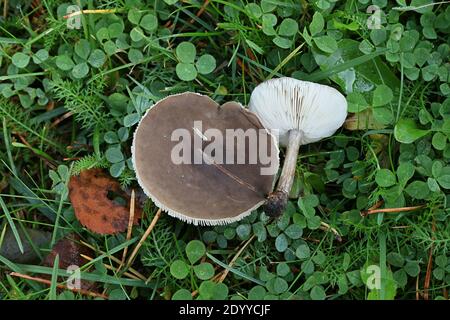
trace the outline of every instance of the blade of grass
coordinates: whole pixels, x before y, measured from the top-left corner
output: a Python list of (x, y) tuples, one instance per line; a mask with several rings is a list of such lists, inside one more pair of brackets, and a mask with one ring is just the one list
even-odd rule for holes
[(161, 36), (155, 39), (155, 41), (160, 40), (162, 40), (174, 38), (193, 37), (206, 37), (210, 38), (210, 37), (222, 35), (226, 33), (225, 31), (214, 31), (210, 32), (189, 32), (174, 34)]
[(64, 107), (60, 106), (62, 107), (57, 107), (54, 109), (40, 114), (30, 119), (33, 124), (39, 124), (50, 120), (63, 114), (67, 112), (67, 111)]
[(24, 252), (23, 245), (20, 236), (12, 218), (8, 208), (7, 207), (1, 196), (0, 197), (0, 205), (2, 209), (12, 231), (17, 243), (21, 253), (23, 254)]
[[(242, 54), (238, 53), (236, 55), (246, 62), (255, 66), (267, 72), (269, 72), (269, 74), (273, 72), (273, 70), (264, 65), (261, 64), (253, 60)], [(284, 75), (278, 72), (276, 72), (273, 74), (279, 77), (283, 77)]]
[(135, 258), (140, 249), (144, 242), (150, 234), (159, 219), (159, 218), (161, 214), (161, 209), (158, 209), (158, 210), (151, 222), (149, 226), (141, 238), (138, 244), (134, 249), (130, 255), (127, 261), (126, 265), (126, 269), (130, 267), (134, 261)]
[(44, 75), (47, 73), (45, 72), (36, 72), (32, 73), (25, 73), (10, 75), (4, 76), (0, 76), (0, 81), (10, 80), (15, 79), (27, 77), (32, 77), (37, 76)]
[[(131, 279), (122, 278), (118, 278), (113, 276), (96, 274), (87, 272), (80, 272), (81, 278), (83, 280), (94, 282), (104, 283), (118, 285), (146, 288), (154, 288), (153, 283), (145, 283), (144, 281)], [(19, 266), (24, 272), (21, 273), (34, 273), (52, 275), (53, 268), (34, 265), (25, 265), (19, 264)], [(62, 269), (57, 269), (57, 276), (69, 278), (70, 274), (68, 274), (66, 270)]]
[[(139, 279), (145, 281), (148, 279), (136, 270), (130, 267), (128, 270)], [(80, 243), (87, 247), (96, 252), (98, 252), (102, 254), (106, 254), (103, 251), (99, 250), (93, 246), (83, 241)], [(115, 262), (115, 263), (120, 264), (121, 262), (119, 259), (111, 255), (109, 255), (108, 258)], [(89, 257), (85, 257), (86, 259), (90, 261), (93, 260), (93, 259)]]
[[(66, 191), (65, 191), (60, 195), (60, 199), (57, 212), (56, 211), (56, 216), (54, 226), (50, 247), (53, 247), (56, 242), (56, 238), (59, 227), (59, 222), (64, 202), (68, 195)], [(67, 174), (67, 178), (64, 182), (65, 188), (65, 190), (67, 190), (69, 181), (70, 180), (73, 164), (73, 162), (69, 169), (69, 173)]]
[(7, 274), (6, 277), (8, 283), (11, 287), (10, 289), (5, 292), (9, 293), (7, 294), (12, 293), (11, 297), (9, 298), (16, 300), (21, 300), (25, 299), (26, 296), (20, 287), (16, 282), (13, 277), (10, 276), (12, 275)]
[(209, 25), (202, 19), (197, 16), (193, 13), (183, 8), (179, 5), (176, 4), (175, 6), (185, 14), (191, 18), (193, 20), (198, 23), (206, 29), (211, 32), (215, 29)]
[(11, 145), (14, 147), (19, 148), (23, 148), (31, 150), (34, 153), (38, 156), (39, 156), (51, 162), (55, 163), (55, 160), (49, 155), (45, 152), (37, 148), (21, 143), (17, 142), (13, 142)]
[[(86, 290), (74, 288), (70, 288), (66, 286), (63, 284), (56, 284), (56, 287), (62, 289), (69, 290), (73, 292), (78, 293), (89, 296), (95, 297), (99, 297), (104, 299), (108, 299), (108, 296), (98, 293)], [(11, 275), (17, 277), (49, 285), (51, 285), (51, 281), (44, 279), (30, 276), (14, 272), (12, 272)], [(24, 299), (28, 296), (23, 295)], [(47, 290), (43, 290), (42, 292), (46, 291)], [(35, 294), (37, 293), (32, 293)]]
[(426, 8), (430, 6), (438, 5), (442, 4), (446, 4), (450, 3), (450, 1), (442, 1), (438, 2), (434, 2), (418, 6), (413, 6), (395, 7), (391, 8), (394, 10), (406, 12), (404, 11), (411, 11)]
[(319, 71), (313, 73), (309, 75), (304, 76), (302, 80), (313, 81), (318, 81), (326, 79), (335, 74), (348, 69), (362, 64), (372, 60), (376, 57), (386, 52), (388, 49), (382, 49), (370, 54), (357, 57), (348, 61), (335, 66), (327, 70)]
[(16, 177), (10, 177), (9, 181), (14, 190), (20, 194), (25, 197), (25, 198), (31, 205), (36, 206), (37, 210), (41, 212), (42, 214), (53, 222), (54, 222), (56, 213), (54, 209), (46, 203), (22, 182), (21, 180)]
[(11, 270), (17, 272), (21, 273), (24, 271), (21, 268), (11, 261), (9, 260), (5, 257), (1, 255), (0, 256), (0, 262), (5, 266)]
[(285, 65), (295, 56), (296, 56), (299, 51), (303, 46), (306, 43), (302, 43), (287, 56), (286, 57), (281, 63), (277, 65), (277, 66), (269, 75), (266, 79), (267, 80), (271, 79), (275, 74), (277, 74), (280, 69)]
[(153, 61), (157, 61), (155, 60), (164, 54), (160, 53), (155, 55), (145, 58), (138, 62), (125, 64), (108, 70), (106, 71), (100, 72), (98, 73), (89, 80), (88, 79), (87, 84), (98, 79), (99, 78), (104, 77), (109, 74), (124, 69), (148, 62)]
[(207, 252), (206, 254), (208, 258), (223, 268), (243, 278), (262, 286), (264, 286), (264, 282), (261, 281), (242, 272), (234, 268), (214, 257), (214, 256)]
[(399, 99), (398, 101), (396, 117), (396, 123), (397, 123), (400, 117), (401, 109), (403, 95), (403, 91), (404, 73), (404, 65), (403, 60), (404, 56), (403, 51), (400, 55), (401, 72), (400, 79), (401, 82), (400, 87)]
[[(132, 279), (139, 280), (140, 278), (132, 273), (128, 272), (123, 272), (123, 275), (127, 276), (127, 277)], [(107, 264), (103, 263), (103, 265), (105, 268), (114, 272), (117, 273), (117, 269), (111, 264)], [(80, 254), (80, 256), (89, 261), (93, 260), (93, 258), (83, 254)], [(146, 278), (142, 279), (140, 280), (146, 280), (144, 279)]]
[[(63, 148), (55, 142), (41, 135), (33, 129), (31, 128), (26, 124), (20, 121), (20, 119), (17, 119), (14, 114), (10, 113), (7, 108), (1, 105), (6, 103), (10, 104), (11, 103), (7, 101), (2, 99), (0, 101), (0, 108), (2, 113), (4, 117), (6, 117), (11, 121), (21, 127), (26, 131), (45, 141), (45, 142), (54, 147), (55, 147), (55, 149), (59, 151), (63, 151)], [(2, 81), (1, 77), (0, 76), (0, 81)]]
[(386, 255), (386, 236), (384, 232), (383, 231), (379, 231), (380, 261), (380, 300), (385, 300), (386, 296), (386, 287), (387, 276)]
[(1, 37), (0, 38), (0, 44), (21, 44), (26, 43), (26, 39), (13, 38)]
[(10, 166), (10, 167), (14, 175), (17, 175), (17, 172), (14, 161), (13, 161), (11, 149), (10, 136), (6, 123), (6, 119), (4, 117), (3, 120), (3, 133), (4, 141)]
[[(126, 238), (126, 240), (130, 240), (131, 236), (134, 218), (135, 208), (135, 192), (133, 188), (131, 192), (130, 207), (130, 212), (128, 226)], [(128, 247), (125, 247), (123, 251), (122, 256), (121, 262), (118, 268), (117, 267), (117, 272), (120, 270), (125, 262), (128, 250)]]
[[(232, 259), (229, 264), (230, 269), (234, 264), (238, 258), (243, 252), (247, 246), (251, 243), (256, 236), (254, 234), (253, 236), (249, 238), (239, 250), (236, 254)], [(223, 273), (220, 277), (218, 281), (219, 282), (223, 282), (227, 276), (229, 272), (229, 269), (225, 269)]]
[[(108, 250), (84, 265), (84, 267), (88, 267), (88, 266), (92, 265), (98, 261), (102, 260), (104, 258), (108, 257), (112, 257), (113, 254), (120, 251), (126, 247), (129, 246), (138, 240), (138, 237), (134, 237), (128, 241), (125, 241), (119, 245), (114, 248)], [(81, 243), (85, 245), (87, 244), (82, 241)], [(120, 264), (120, 259), (117, 259), (119, 262)], [(90, 248), (93, 249), (92, 245)]]
[(55, 258), (51, 276), (51, 281), (50, 285), (49, 298), (51, 300), (56, 300), (57, 296), (56, 290), (57, 286), (58, 278), (57, 274), (59, 266), (59, 255), (57, 254)]
[[(38, 41), (46, 36), (47, 36), (53, 32), (57, 30), (53, 28), (49, 28), (37, 36), (30, 39), (24, 46), (27, 47), (31, 47), (32, 44)], [(58, 30), (59, 29), (63, 27), (63, 25), (58, 26)]]
[[(0, 255), (0, 260), (1, 264), (0, 267), (2, 265), (10, 270), (15, 271), (13, 272), (23, 273), (23, 269), (19, 266), (6, 258), (4, 256)], [(29, 284), (35, 291), (39, 291), (41, 289), (39, 285), (31, 281), (27, 280), (24, 281)]]

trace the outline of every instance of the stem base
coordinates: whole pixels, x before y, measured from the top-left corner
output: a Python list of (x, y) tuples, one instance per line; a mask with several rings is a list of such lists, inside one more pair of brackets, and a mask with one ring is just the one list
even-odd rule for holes
[(284, 211), (286, 207), (288, 200), (288, 195), (285, 191), (276, 190), (268, 195), (266, 202), (263, 207), (264, 212), (269, 216), (272, 217), (279, 217)]

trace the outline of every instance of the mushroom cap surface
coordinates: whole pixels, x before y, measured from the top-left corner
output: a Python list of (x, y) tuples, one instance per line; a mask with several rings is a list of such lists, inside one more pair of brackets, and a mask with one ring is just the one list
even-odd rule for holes
[[(278, 150), (276, 139), (265, 129), (256, 115), (235, 102), (228, 102), (221, 106), (207, 96), (193, 93), (183, 93), (164, 98), (151, 107), (141, 120), (135, 132), (132, 147), (132, 159), (138, 182), (146, 194), (159, 207), (170, 215), (194, 224), (207, 225), (225, 224), (239, 220), (264, 203), (267, 194), (271, 192), (275, 175), (279, 166)], [(195, 150), (195, 136), (194, 121), (201, 121), (202, 127), (200, 135), (206, 134), (208, 128), (219, 130), (225, 138), (227, 129), (242, 129), (243, 134), (248, 129), (255, 129), (262, 133), (257, 142), (265, 140), (269, 148), (270, 158), (275, 167), (271, 175), (261, 175), (261, 168), (266, 167), (259, 159), (255, 164), (249, 164), (247, 160), (242, 164), (224, 162), (220, 164), (204, 161), (200, 164), (192, 163), (174, 163), (171, 150), (182, 141), (171, 136), (176, 129), (184, 129), (190, 133), (191, 161)], [(216, 139), (209, 137), (209, 140), (202, 139), (202, 149)], [(224, 156), (230, 147), (227, 139), (222, 148)], [(244, 152), (248, 160), (251, 150), (247, 142)], [(237, 155), (236, 142), (234, 151)]]
[(347, 102), (344, 96), (338, 91), (332, 87), (311, 82), (298, 80), (293, 78), (283, 77), (282, 78), (267, 80), (256, 87), (252, 93), (249, 104), (249, 109), (259, 115), (262, 122), (266, 128), (279, 130), (278, 135), (280, 144), (286, 146), (287, 144), (289, 130), (295, 129), (301, 131), (302, 135), (301, 140), (302, 145), (315, 142), (332, 135), (345, 121), (347, 114)]

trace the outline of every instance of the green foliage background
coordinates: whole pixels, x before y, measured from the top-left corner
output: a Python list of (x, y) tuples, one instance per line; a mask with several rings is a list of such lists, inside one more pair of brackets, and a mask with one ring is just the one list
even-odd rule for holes
[[(66, 15), (69, 3), (56, 0), (26, 1), (10, 0), (0, 25), (0, 114), (2, 121), (0, 152), (1, 191), (0, 244), (7, 229), (51, 231), (51, 244), (73, 231), (102, 252), (84, 268), (112, 299), (302, 299), (446, 299), (450, 280), (449, 224), (450, 154), (450, 5), (426, 0), (367, 0), (261, 1), (233, 0), (189, 1), (163, 0), (76, 1), (82, 9), (109, 9), (109, 13), (79, 15), (80, 29), (68, 29)], [(108, 271), (103, 264), (114, 264), (110, 257), (140, 239), (157, 209), (147, 201), (146, 216), (127, 242), (124, 234), (100, 237), (80, 227), (66, 194), (69, 176), (94, 167), (106, 168), (127, 189), (137, 187), (130, 157), (131, 134), (144, 112), (155, 102), (170, 94), (193, 91), (208, 95), (219, 103), (234, 100), (246, 105), (253, 88), (264, 80), (282, 75), (332, 85), (346, 95), (351, 119), (335, 136), (301, 148), (294, 190), (286, 213), (279, 219), (270, 219), (260, 210), (238, 223), (217, 227), (194, 227), (164, 216), (151, 233), (133, 266), (148, 280), (129, 280), (123, 271)], [(56, 271), (33, 264), (21, 265), (0, 255), (0, 298), (5, 299), (86, 298), (68, 291), (55, 293)], [(54, 273), (51, 287), (11, 277), (8, 272), (20, 270), (34, 275)], [(413, 211), (371, 214), (363, 218), (360, 213), (383, 201), (381, 208), (423, 207)], [(372, 265), (379, 267), (380, 287), (366, 286), (373, 280)], [(223, 282), (212, 281), (233, 259), (233, 264)], [(42, 259), (49, 251), (49, 246), (34, 248)]]

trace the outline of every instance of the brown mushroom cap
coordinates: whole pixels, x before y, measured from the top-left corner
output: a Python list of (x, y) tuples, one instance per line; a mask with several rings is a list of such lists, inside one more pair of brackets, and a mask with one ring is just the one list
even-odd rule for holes
[[(275, 175), (279, 166), (278, 149), (275, 138), (265, 129), (256, 115), (234, 102), (228, 102), (221, 106), (208, 97), (193, 93), (184, 93), (170, 96), (160, 101), (147, 111), (135, 131), (132, 149), (134, 167), (139, 184), (156, 205), (173, 216), (194, 224), (210, 225), (230, 223), (243, 218), (265, 202), (267, 194), (271, 192)], [(276, 167), (273, 175), (261, 175), (261, 169), (268, 166), (261, 163), (259, 156), (255, 165), (246, 160), (245, 164), (216, 164), (202, 162), (201, 164), (189, 163), (175, 164), (171, 158), (172, 149), (181, 141), (172, 141), (172, 133), (177, 129), (184, 128), (191, 133), (191, 155), (194, 155), (194, 121), (202, 121), (202, 131), (212, 128), (219, 129), (225, 138), (225, 129), (243, 129), (243, 133), (248, 129), (262, 129), (264, 133), (258, 139), (267, 139), (266, 143), (269, 148), (267, 154)], [(249, 144), (245, 143), (246, 159), (249, 159)], [(213, 140), (203, 142), (203, 148)], [(224, 156), (228, 142), (223, 146)], [(235, 143), (235, 156), (237, 151)]]

